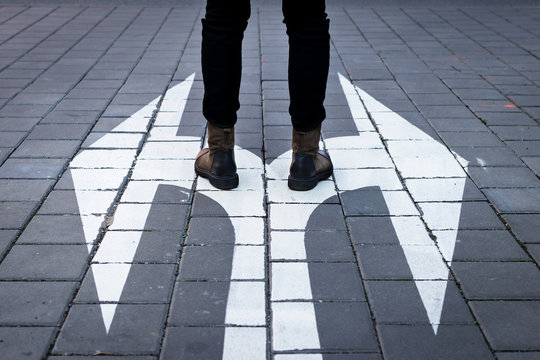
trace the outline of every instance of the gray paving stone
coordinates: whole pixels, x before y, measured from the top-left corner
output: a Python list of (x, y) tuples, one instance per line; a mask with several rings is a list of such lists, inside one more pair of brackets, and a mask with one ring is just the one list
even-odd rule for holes
[(179, 275), (179, 280), (226, 280), (230, 279), (232, 267), (232, 259), (234, 250), (234, 246), (191, 246), (185, 247), (181, 256)]
[(58, 124), (49, 124), (46, 123), (37, 125), (33, 130), (31, 134), (29, 135), (28, 139), (39, 140), (82, 140), (85, 136), (89, 128), (89, 124), (74, 124), (70, 123)]
[[(171, 295), (176, 265), (170, 264), (132, 264), (120, 298), (120, 302), (125, 303), (167, 303)], [(95, 303), (99, 300), (97, 294), (94, 277), (91, 268), (82, 283), (76, 297), (75, 301), (79, 303)]]
[(49, 194), (40, 209), (37, 215), (79, 215), (79, 209), (77, 201), (75, 192), (68, 190), (52, 190)]
[[(452, 148), (459, 147), (501, 147), (505, 144), (496, 136), (491, 133), (485, 132), (481, 132), (463, 132), (459, 133), (455, 132), (440, 132), (439, 134), (444, 141)], [(458, 153), (459, 153), (459, 149), (455, 149)]]
[(63, 170), (66, 165), (67, 161), (66, 159), (8, 159), (0, 168), (0, 178), (9, 179), (19, 178), (24, 179), (47, 179), (56, 178)]
[(169, 360), (181, 358), (183, 360), (197, 360), (201, 359), (214, 360), (218, 360), (222, 358), (224, 338), (224, 328), (206, 327), (167, 327), (160, 359), (165, 360)]
[(374, 217), (370, 216), (362, 216), (358, 217), (347, 217), (347, 222), (353, 243), (358, 244), (392, 244), (399, 245), (399, 241), (396, 234), (391, 221), (391, 218), (387, 216)]
[(4, 256), (3, 255), (7, 249), (12, 244), (15, 239), (17, 234), (17, 230), (0, 230), (0, 256)]
[(540, 191), (536, 188), (520, 188), (516, 189), (486, 189), (485, 191), (486, 195), (500, 213), (540, 213)]
[(469, 299), (536, 299), (540, 298), (540, 273), (534, 263), (528, 262), (453, 262), (452, 268), (464, 292), (465, 296)]
[(472, 117), (467, 119), (465, 118), (434, 118), (429, 120), (431, 124), (437, 131), (450, 132), (472, 132), (489, 131), (488, 127), (475, 117)]
[(540, 180), (526, 167), (485, 167), (481, 168), (477, 167), (473, 167), (467, 170), (469, 175), (476, 183), (481, 188), (505, 188), (528, 187), (540, 187)]
[(5, 229), (16, 229), (20, 228), (24, 225), (28, 218), (35, 210), (38, 204), (37, 202), (0, 202), (0, 228)]
[[(418, 324), (430, 324), (430, 322), (414, 281), (366, 281), (366, 286), (368, 294), (368, 298), (377, 323)], [(474, 323), (474, 320), (462, 296), (454, 282), (449, 280), (444, 298), (444, 305), (440, 321), (443, 324), (455, 324)]]
[(39, 325), (58, 326), (62, 318), (64, 312), (75, 288), (76, 283), (72, 282), (0, 282), (0, 323), (4, 325)]
[(339, 353), (335, 354), (323, 354), (323, 359), (326, 360), (378, 360), (382, 359), (380, 354), (376, 353)]
[(512, 237), (508, 231), (498, 230), (459, 230), (453, 255), (453, 259), (445, 259), (448, 261), (491, 261), (495, 260), (500, 261), (507, 261), (520, 260), (529, 261), (528, 255), (521, 249), (516, 240)]
[(516, 235), (520, 241), (527, 243), (540, 243), (540, 215), (536, 214), (505, 214), (504, 217), (505, 220), (510, 226), (512, 230)]
[(88, 251), (85, 245), (15, 245), (10, 251), (0, 265), (0, 279), (9, 280), (79, 280), (87, 264)]
[(415, 326), (402, 325), (377, 325), (384, 357), (388, 359), (486, 359), (494, 359), (477, 326), (459, 325), (440, 325), (435, 336), (430, 325)]
[[(73, 136), (77, 134), (77, 129), (83, 129), (85, 124), (92, 124), (97, 119), (101, 112), (99, 111), (65, 110), (57, 110), (55, 109), (48, 114), (39, 124), (45, 125), (60, 124), (79, 124), (79, 126), (69, 127), (67, 129), (73, 132)], [(44, 128), (41, 136), (51, 136), (49, 132), (45, 131), (50, 128)], [(108, 89), (98, 89), (106, 93)]]
[[(158, 360), (157, 356), (147, 356), (125, 355), (121, 355), (119, 356), (99, 356), (99, 360)], [(95, 360), (97, 356), (90, 355), (86, 356), (50, 356), (46, 358), (49, 360)]]
[(345, 216), (382, 216), (389, 215), (389, 211), (383, 196), (381, 192), (378, 188), (374, 189), (371, 187), (355, 191), (351, 191), (341, 194)]
[(402, 248), (398, 245), (375, 245), (368, 244), (364, 245), (355, 245), (356, 254), (359, 264), (361, 270), (362, 278), (366, 280), (374, 279), (391, 280), (408, 280), (412, 279), (412, 274), (408, 265)]
[(27, 140), (22, 143), (12, 155), (12, 158), (72, 158), (77, 151), (80, 145), (80, 141), (76, 140)]
[(359, 271), (355, 263), (309, 263), (308, 266), (310, 275), (312, 292), (314, 300), (331, 301), (337, 300), (352, 301), (365, 301), (364, 293)]
[(540, 346), (537, 335), (540, 331), (540, 302), (536, 301), (472, 301), (471, 306), (490, 344), (496, 351), (503, 350), (540, 350)]
[(77, 305), (72, 306), (70, 310), (53, 349), (53, 353), (58, 354), (68, 353), (85, 354), (105, 353), (114, 354), (157, 354), (159, 346), (166, 309), (166, 305), (150, 304), (119, 304), (108, 335), (105, 330), (99, 305)]
[[(422, 113), (425, 117), (429, 119), (434, 118), (469, 118), (473, 116), (470, 110), (469, 110), (464, 106), (430, 106), (424, 105), (419, 107)], [(430, 91), (426, 92), (430, 94)]]
[(490, 128), (503, 140), (540, 140), (540, 126), (491, 126)]
[(486, 147), (466, 148), (460, 147), (456, 152), (467, 160), (469, 167), (473, 167), (510, 166), (522, 166), (523, 163), (519, 157), (510, 149), (506, 147), (499, 147), (495, 148), (491, 147)]
[(540, 352), (499, 352), (501, 353), (496, 353), (497, 359), (500, 360), (531, 360), (538, 359), (540, 356)]
[(140, 242), (134, 257), (134, 262), (143, 263), (176, 263), (178, 259), (178, 254), (180, 250), (183, 232), (181, 231), (144, 231), (141, 238)]
[(459, 225), (459, 229), (505, 229), (504, 225), (497, 216), (495, 212), (490, 207), (487, 202), (465, 202), (462, 206)]
[(76, 215), (35, 215), (32, 219), (19, 238), (17, 242), (19, 244), (83, 244), (86, 242), (83, 231), (80, 216)]
[[(43, 359), (46, 355), (50, 344), (57, 329), (53, 327), (0, 327), (0, 351), (5, 359), (23, 359), (34, 360)], [(26, 341), (21, 341), (22, 338)]]
[(5, 147), (16, 147), (19, 143), (27, 134), (27, 132), (13, 131), (6, 131), (0, 133), (0, 144)]
[(536, 175), (540, 177), (540, 157), (526, 157), (522, 159)]
[(344, 231), (306, 231), (304, 238), (305, 242), (306, 254), (308, 261), (354, 261), (354, 256), (347, 233)]
[(192, 217), (189, 223), (188, 233), (186, 239), (186, 244), (197, 245), (214, 245), (218, 244), (223, 245), (227, 244), (232, 245), (235, 243), (235, 238), (234, 231), (230, 219), (225, 217)]
[(306, 226), (305, 230), (308, 231), (312, 230), (317, 231), (317, 230), (326, 231), (330, 230), (335, 231), (346, 231), (346, 227), (341, 207), (339, 205), (329, 204), (336, 201), (338, 199), (334, 197), (327, 200), (329, 203), (319, 205), (313, 212)]
[(0, 180), (0, 201), (39, 201), (54, 183), (54, 180), (16, 180), (12, 179), (10, 180)]
[(224, 325), (227, 300), (229, 292), (229, 282), (176, 282), (168, 320), (168, 326), (215, 326)]
[(506, 141), (506, 144), (516, 152), (520, 157), (525, 156), (540, 156), (540, 141), (534, 140), (528, 141)]

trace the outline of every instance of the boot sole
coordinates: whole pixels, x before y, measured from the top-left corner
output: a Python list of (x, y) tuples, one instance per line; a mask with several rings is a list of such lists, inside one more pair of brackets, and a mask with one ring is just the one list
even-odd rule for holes
[(239, 178), (237, 173), (231, 176), (218, 176), (211, 174), (211, 173), (201, 169), (195, 168), (196, 174), (209, 180), (210, 184), (215, 187), (222, 190), (228, 190), (233, 189), (237, 187), (239, 183)]
[(331, 176), (333, 170), (332, 168), (326, 171), (315, 175), (315, 176), (308, 178), (297, 178), (289, 175), (288, 180), (288, 186), (291, 190), (302, 191), (307, 191), (315, 188), (319, 181), (325, 180)]

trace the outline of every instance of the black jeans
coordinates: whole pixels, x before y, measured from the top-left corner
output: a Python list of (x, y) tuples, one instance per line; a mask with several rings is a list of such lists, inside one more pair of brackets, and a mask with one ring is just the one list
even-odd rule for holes
[[(289, 111), (294, 128), (298, 131), (308, 131), (318, 126), (324, 119), (326, 115), (323, 104), (325, 96), (329, 64), (329, 21), (325, 12), (325, 0), (282, 0), (283, 13), (289, 39), (289, 53), (288, 74), (290, 101)], [(241, 78), (242, 62), (242, 41), (251, 11), (249, 0), (207, 0), (206, 14), (202, 21), (202, 68), (204, 85), (203, 114), (210, 123), (221, 128), (227, 128), (235, 125), (237, 118), (236, 113), (240, 106), (238, 98)]]

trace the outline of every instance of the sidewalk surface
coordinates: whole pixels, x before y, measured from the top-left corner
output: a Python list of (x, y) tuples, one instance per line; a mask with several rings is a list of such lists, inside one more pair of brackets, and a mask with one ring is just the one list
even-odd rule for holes
[(288, 191), (286, 180), (291, 156), (287, 80), (287, 40), (278, 0), (255, 2), (244, 42), (241, 102), (236, 138), (240, 185), (235, 191), (217, 191), (193, 173), (194, 157), (204, 143), (205, 123), (201, 114), (202, 90), (200, 56), (202, 1), (156, 2), (157, 6), (96, 4), (0, 3), (0, 359), (80, 360), (99, 355), (98, 359), (266, 360), (479, 359), (524, 360), (540, 359), (540, 5), (506, 6), (485, 2), (471, 6), (428, 4), (401, 8), (397, 5), (327, 0), (331, 26), (331, 59), (322, 142), (335, 163), (334, 176), (309, 192)]

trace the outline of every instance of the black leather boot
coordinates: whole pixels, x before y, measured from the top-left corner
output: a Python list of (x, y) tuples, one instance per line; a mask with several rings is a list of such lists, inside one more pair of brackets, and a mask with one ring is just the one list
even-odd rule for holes
[(319, 145), (321, 126), (320, 124), (318, 127), (308, 132), (300, 132), (293, 129), (292, 148), (293, 152), (292, 161), (290, 168), (290, 174), (288, 178), (288, 187), (293, 190), (304, 191), (312, 189), (316, 186), (319, 181), (327, 179), (332, 174), (333, 168), (332, 163), (327, 153), (319, 150)]
[(195, 171), (198, 175), (208, 179), (211, 184), (216, 188), (225, 190), (237, 188), (239, 181), (234, 155), (234, 128), (221, 129), (208, 122), (208, 143), (209, 147), (201, 150), (196, 157), (195, 166)]

